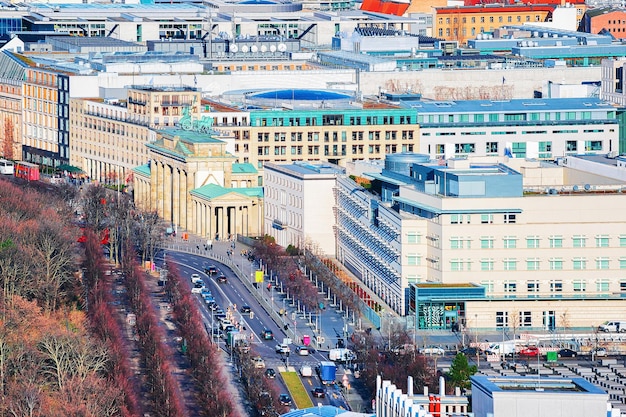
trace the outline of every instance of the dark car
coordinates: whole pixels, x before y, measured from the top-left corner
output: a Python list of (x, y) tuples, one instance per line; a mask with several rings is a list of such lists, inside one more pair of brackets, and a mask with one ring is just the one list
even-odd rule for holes
[(574, 358), (577, 356), (577, 352), (571, 349), (567, 348), (563, 348), (563, 349), (558, 350), (557, 355), (560, 358)]
[(462, 353), (466, 356), (475, 356), (481, 352), (475, 347), (467, 347), (459, 351)]
[(276, 375), (276, 373), (274, 369), (272, 368), (267, 368), (264, 374), (267, 378), (274, 379)]
[(323, 388), (321, 387), (315, 387), (312, 392), (314, 397), (317, 398), (324, 398), (325, 396), (325, 392)]
[(273, 340), (274, 336), (272, 331), (268, 329), (264, 329), (261, 333), (262, 338), (265, 340)]
[(222, 273), (218, 276), (217, 281), (219, 283), (227, 283), (227, 277)]
[(207, 267), (205, 267), (205, 273), (209, 275), (212, 275), (217, 273), (218, 271), (216, 266), (215, 265), (211, 265)]
[(290, 406), (292, 403), (292, 401), (289, 395), (284, 393), (279, 395), (279, 400), (282, 406)]
[(240, 312), (244, 314), (247, 314), (251, 312), (251, 307), (247, 305), (242, 305), (240, 309)]

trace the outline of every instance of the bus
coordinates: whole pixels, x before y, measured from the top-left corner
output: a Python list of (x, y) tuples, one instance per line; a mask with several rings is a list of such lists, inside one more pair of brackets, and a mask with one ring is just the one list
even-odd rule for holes
[(15, 163), (15, 177), (24, 179), (30, 181), (38, 181), (40, 176), (39, 175), (39, 165), (23, 161), (19, 161)]
[(9, 175), (13, 176), (14, 174), (14, 163), (11, 161), (4, 159), (0, 159), (0, 174), (5, 175)]

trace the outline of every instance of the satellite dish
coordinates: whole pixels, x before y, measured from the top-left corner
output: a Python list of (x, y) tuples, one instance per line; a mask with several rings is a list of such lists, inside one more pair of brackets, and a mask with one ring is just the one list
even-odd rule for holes
[(270, 52), (274, 53), (275, 51), (276, 53), (276, 47), (275, 45), (271, 45), (270, 48)]
[(237, 45), (233, 45), (230, 47), (230, 51), (234, 53), (238, 52), (239, 49)]
[(268, 52), (267, 51), (267, 47), (266, 45), (262, 45), (260, 49), (262, 53)]
[(591, 188), (589, 184), (585, 184), (584, 186), (584, 190), (589, 191)]
[(247, 53), (249, 50), (249, 49), (247, 45), (243, 45), (241, 49), (241, 50), (243, 53)]
[(287, 49), (285, 44), (284, 43), (280, 43), (278, 46), (278, 51), (281, 52), (285, 52), (286, 50)]
[(256, 45), (252, 45), (250, 49), (252, 53), (257, 53), (258, 51), (258, 47)]

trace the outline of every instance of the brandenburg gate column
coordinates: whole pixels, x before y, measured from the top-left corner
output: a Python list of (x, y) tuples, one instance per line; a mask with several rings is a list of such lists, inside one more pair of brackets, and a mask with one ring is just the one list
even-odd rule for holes
[(150, 189), (150, 193), (148, 205), (149, 208), (156, 211), (159, 215), (161, 214), (158, 207), (159, 196), (158, 187), (159, 189), (158, 172), (159, 171), (158, 166), (159, 165), (154, 159), (150, 164), (151, 171), (150, 174), (151, 180)]
[(174, 224), (181, 225), (181, 218), (180, 214), (181, 214), (179, 197), (180, 193), (180, 172), (179, 168), (173, 167), (172, 184), (172, 189), (173, 187), (172, 196), (173, 216), (173, 220)]
[(183, 213), (183, 217), (187, 219), (187, 221), (184, 227), (187, 228), (193, 224), (189, 222), (195, 217), (191, 203), (191, 197), (190, 192), (195, 189), (195, 172), (184, 171), (184, 181), (181, 181), (181, 189), (180, 198), (182, 207), (181, 213)]
[(172, 189), (172, 167), (168, 165), (164, 165), (163, 174), (164, 187), (163, 188), (163, 200), (164, 202), (163, 217), (166, 221), (171, 222), (173, 221), (172, 214), (172, 202), (173, 198)]

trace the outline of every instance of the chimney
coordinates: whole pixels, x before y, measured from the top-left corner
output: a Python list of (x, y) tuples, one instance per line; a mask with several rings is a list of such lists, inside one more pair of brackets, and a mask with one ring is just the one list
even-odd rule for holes
[(423, 392), (425, 397), (428, 397), (429, 396), (428, 387), (429, 386), (424, 386)]
[(455, 396), (459, 397), (460, 395), (461, 397), (461, 391), (460, 387), (455, 387)]
[(445, 395), (445, 378), (442, 376), (440, 376), (439, 381), (439, 395), (440, 397), (444, 397)]
[(412, 376), (408, 376), (407, 379), (407, 396), (409, 397), (413, 397), (414, 393), (413, 392), (413, 380)]

